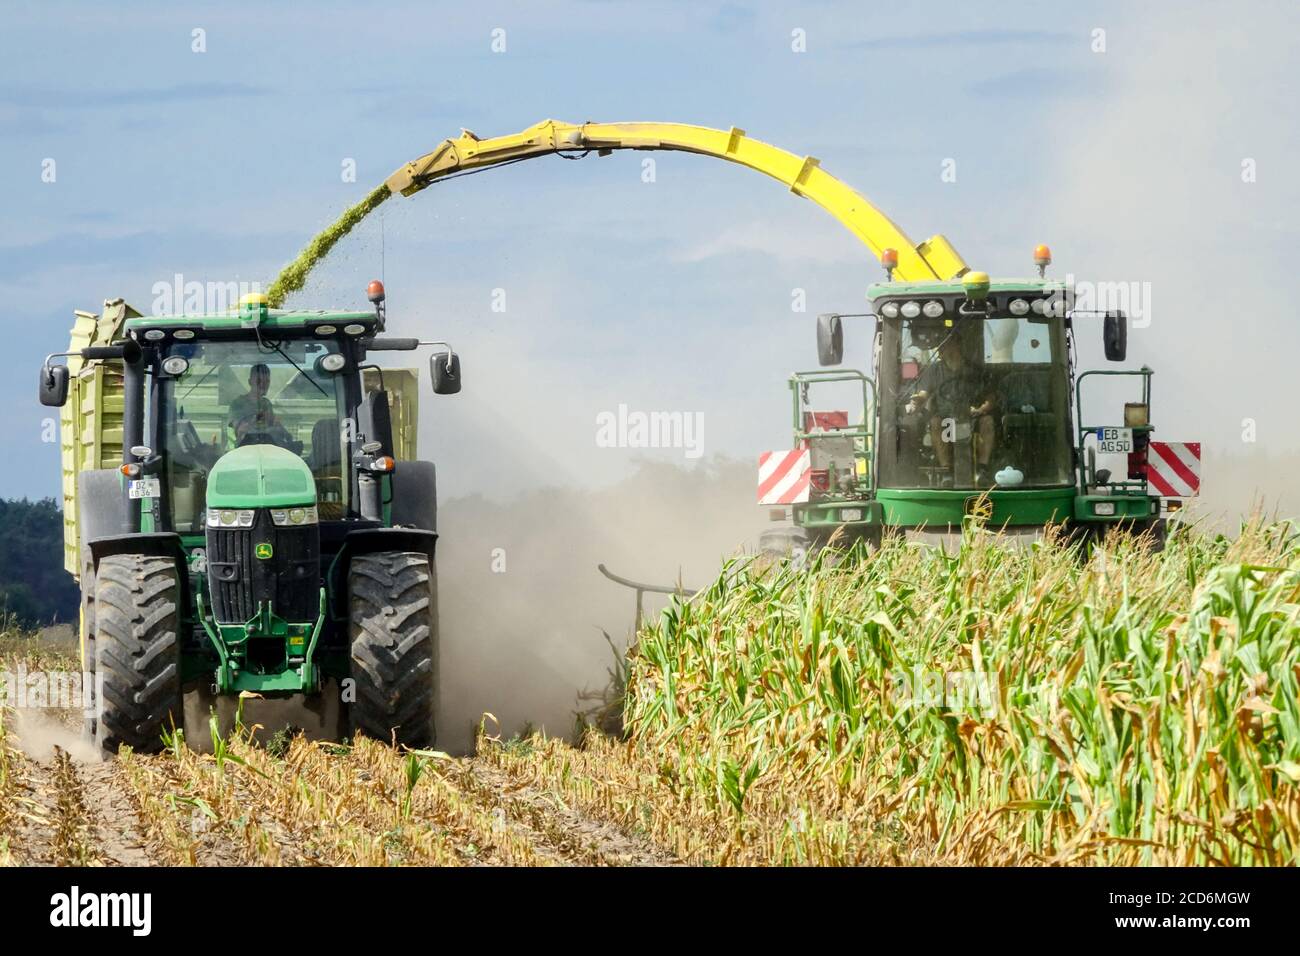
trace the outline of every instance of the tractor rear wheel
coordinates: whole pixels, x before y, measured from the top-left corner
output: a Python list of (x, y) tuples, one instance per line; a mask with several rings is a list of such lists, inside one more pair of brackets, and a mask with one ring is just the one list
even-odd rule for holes
[(100, 561), (95, 578), (94, 627), (95, 670), (103, 685), (95, 736), (103, 753), (113, 757), (123, 743), (140, 752), (155, 752), (163, 748), (162, 735), (172, 726), (183, 726), (179, 626), (180, 582), (175, 562), (168, 558), (138, 555), (111, 555)]
[(384, 552), (353, 557), (349, 574), (351, 676), (355, 683), (351, 710), (353, 730), (380, 741), (419, 748), (431, 746), (435, 735), (438, 635), (435, 569), (429, 556), (414, 552)]

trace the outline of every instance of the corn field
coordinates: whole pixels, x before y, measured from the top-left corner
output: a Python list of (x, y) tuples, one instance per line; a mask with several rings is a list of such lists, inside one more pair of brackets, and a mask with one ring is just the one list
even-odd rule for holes
[(211, 865), (627, 865), (694, 864), (1213, 865), (1294, 864), (1300, 844), (1300, 725), (1300, 535), (1291, 525), (1254, 521), (1235, 540), (1186, 530), (1156, 554), (1142, 541), (1114, 537), (1088, 554), (1058, 538), (1014, 550), (974, 526), (948, 551), (888, 540), (876, 554), (824, 552), (803, 569), (749, 558), (728, 563), (711, 587), (647, 622), (628, 661), (623, 737), (590, 731), (575, 745), (539, 736), (502, 740), (486, 716), (475, 757), (459, 759), (430, 751), (400, 751), (367, 739), (330, 745), (277, 735), (268, 746), (253, 743), (254, 728), (210, 729), (210, 753), (196, 753), (177, 732), (158, 756), (124, 752), (111, 764), (86, 763), (70, 745), (39, 756), (22, 747), (12, 712), (0, 708), (0, 863)]
[(1300, 735), (1296, 704), (1300, 662), (1300, 538), (1292, 526), (1255, 521), (1236, 540), (1190, 533), (1175, 536), (1163, 554), (1136, 540), (1115, 537), (1088, 557), (1058, 539), (1015, 551), (973, 527), (951, 553), (893, 541), (865, 560), (818, 561), (804, 571), (736, 561), (696, 601), (676, 604), (642, 634), (630, 667), (626, 744), (592, 739), (581, 753), (547, 741), (522, 758), (499, 752), (493, 757), (599, 815), (640, 830), (694, 863), (1247, 865), (1295, 863), (1300, 842)]

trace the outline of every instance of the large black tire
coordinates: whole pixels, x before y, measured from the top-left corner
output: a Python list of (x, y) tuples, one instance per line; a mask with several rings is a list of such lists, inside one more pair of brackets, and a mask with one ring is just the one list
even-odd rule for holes
[(802, 567), (814, 546), (812, 538), (803, 528), (786, 526), (765, 530), (759, 534), (759, 552), (773, 560), (789, 559), (795, 567)]
[(419, 748), (432, 746), (435, 738), (438, 638), (435, 570), (428, 555), (414, 552), (384, 552), (353, 557), (349, 574), (351, 676), (355, 683), (351, 712), (353, 731), (383, 742)]
[[(1149, 538), (1151, 550), (1155, 553), (1163, 552), (1166, 548), (1168, 533), (1167, 519), (1161, 517), (1140, 521), (1136, 521), (1119, 525), (1126, 533), (1135, 536), (1146, 534)], [(1083, 546), (1080, 550), (1081, 556), (1086, 559), (1094, 548), (1102, 544), (1111, 528), (1117, 526), (1098, 523), (1079, 523), (1072, 526), (1069, 532), (1070, 542), (1082, 542)]]
[(1168, 538), (1168, 520), (1160, 516), (1149, 520), (1141, 528), (1142, 532), (1149, 534), (1151, 538), (1152, 550), (1156, 553), (1164, 552)]
[(183, 727), (179, 626), (180, 582), (175, 562), (168, 558), (137, 555), (111, 555), (100, 561), (96, 576), (95, 607), (95, 635), (96, 669), (103, 683), (96, 737), (103, 754), (114, 756), (122, 743), (147, 754), (162, 749), (162, 734), (174, 727)]

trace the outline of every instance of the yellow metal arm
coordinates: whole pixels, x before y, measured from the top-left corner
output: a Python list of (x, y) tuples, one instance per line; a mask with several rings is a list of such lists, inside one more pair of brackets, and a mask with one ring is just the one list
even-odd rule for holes
[(548, 119), (516, 134), (481, 140), (468, 130), (394, 172), (385, 182), (391, 191), (408, 196), (449, 175), (559, 152), (609, 151), (620, 149), (687, 151), (735, 162), (781, 181), (795, 194), (812, 200), (830, 213), (864, 243), (878, 259), (886, 247), (898, 250), (897, 280), (914, 281), (955, 278), (967, 270), (966, 264), (945, 237), (938, 235), (916, 245), (887, 216), (849, 186), (822, 170), (814, 157), (801, 157), (747, 136), (737, 128), (726, 131), (684, 124), (639, 122), (570, 124)]

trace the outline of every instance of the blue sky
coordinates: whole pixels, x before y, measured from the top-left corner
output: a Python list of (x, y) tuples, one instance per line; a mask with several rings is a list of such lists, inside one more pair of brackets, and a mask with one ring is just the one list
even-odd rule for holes
[[(0, 291), (9, 346), (0, 357), (0, 436), (22, 467), (0, 475), (0, 496), (55, 494), (58, 448), (43, 441), (34, 380), (43, 354), (64, 349), (72, 312), (118, 295), (147, 310), (158, 280), (268, 281), (313, 233), (403, 162), (468, 126), (482, 137), (516, 131), (539, 120), (666, 120), (729, 128), (808, 155), (871, 198), (918, 240), (942, 231), (974, 265), (996, 274), (1030, 274), (1033, 245), (1052, 243), (1056, 274), (1151, 285), (1152, 325), (1133, 332), (1132, 355), (1158, 369), (1154, 417), (1169, 439), (1198, 439), (1226, 454), (1300, 449), (1292, 368), (1300, 339), (1284, 287), (1296, 234), (1294, 8), (1280, 3), (1132, 4), (595, 3), (225, 4), (12, 4), (0, 44)], [(856, 312), (880, 269), (829, 216), (759, 175), (697, 156), (658, 154), (656, 182), (641, 182), (641, 153), (568, 163), (550, 158), (469, 178), (391, 202), (336, 251), (293, 305), (356, 306), (382, 266), (396, 331), (452, 339), (465, 356), (466, 392), (424, 407), (424, 448), (441, 461), (444, 492), (505, 494), (552, 480), (609, 482), (627, 468), (635, 453), (594, 447), (594, 416), (617, 406), (702, 412), (707, 453), (743, 458), (788, 444), (787, 373), (815, 364), (811, 317), (830, 308)], [(1099, 335), (1081, 334), (1083, 364), (1099, 361)], [(1258, 446), (1242, 444), (1243, 419), (1258, 422)], [(794, 288), (807, 290), (807, 313), (791, 313)], [(507, 312), (489, 309), (496, 288), (507, 290)], [(941, 164), (956, 159), (957, 182), (941, 181)], [(505, 29), (506, 52), (491, 52), (493, 29)], [(794, 29), (806, 31), (807, 52), (791, 51)], [(865, 330), (849, 328), (850, 347), (865, 350)], [(344, 160), (357, 162), (357, 182), (341, 181)], [(205, 30), (206, 53), (192, 52), (193, 30)], [(1242, 182), (1243, 160), (1257, 164), (1257, 181)], [(41, 180), (45, 159), (56, 161), (56, 182)], [(1105, 30), (1106, 52), (1094, 51), (1096, 29)]]

